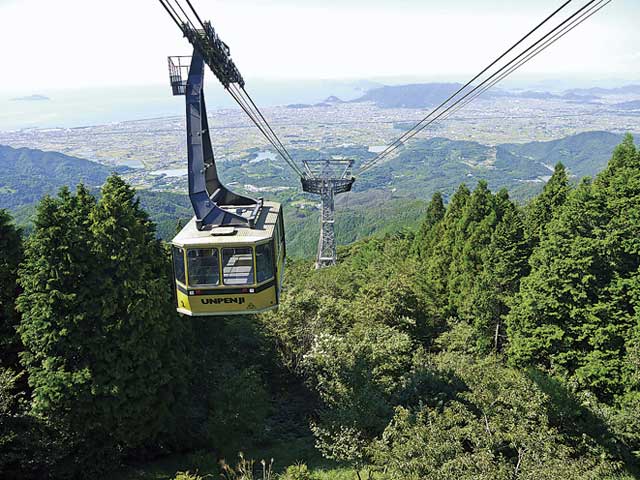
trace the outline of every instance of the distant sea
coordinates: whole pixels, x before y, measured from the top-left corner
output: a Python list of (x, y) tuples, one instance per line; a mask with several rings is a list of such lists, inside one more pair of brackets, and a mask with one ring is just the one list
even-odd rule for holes
[[(184, 115), (184, 98), (172, 96), (169, 84), (160, 85), (55, 90), (0, 92), (0, 131), (34, 128), (69, 128), (170, 116)], [(332, 95), (348, 100), (361, 96), (368, 85), (360, 82), (332, 81), (247, 81), (247, 90), (260, 107), (265, 107), (298, 103), (317, 103)], [(210, 77), (205, 87), (208, 110), (236, 107), (235, 103), (219, 83)], [(33, 95), (42, 95), (49, 100), (38, 100), (24, 99)]]
[[(155, 85), (56, 90), (18, 91), (0, 91), (0, 131), (34, 128), (70, 128), (163, 117), (184, 115), (184, 98), (173, 97), (168, 83)], [(318, 103), (330, 96), (336, 96), (344, 100), (351, 100), (364, 94), (367, 90), (381, 86), (436, 81), (452, 81), (466, 78), (463, 74), (448, 77), (436, 78), (388, 77), (371, 80), (296, 80), (268, 81), (257, 79), (247, 79), (247, 89), (260, 107), (293, 104), (309, 104)], [(561, 91), (568, 88), (597, 86), (610, 87), (634, 83), (630, 81), (609, 79), (575, 78), (565, 80), (532, 77), (506, 83), (503, 88), (523, 88), (554, 91)], [(205, 85), (208, 110), (236, 107), (235, 103), (219, 83), (210, 74)], [(49, 100), (38, 100), (39, 95)]]

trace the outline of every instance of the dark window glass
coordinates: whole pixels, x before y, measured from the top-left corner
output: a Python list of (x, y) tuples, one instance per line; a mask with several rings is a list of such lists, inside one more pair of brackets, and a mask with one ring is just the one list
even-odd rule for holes
[(190, 249), (187, 254), (188, 260), (188, 266), (189, 286), (219, 285), (219, 257), (217, 249)]
[(279, 214), (279, 221), (278, 223), (280, 227), (280, 240), (283, 242), (285, 242), (285, 231), (284, 220), (282, 211), (280, 211)]
[(185, 275), (184, 250), (175, 246), (172, 248), (173, 260), (174, 274), (177, 281), (183, 284), (186, 284)]
[(279, 241), (281, 242), (282, 253), (283, 257), (286, 257), (286, 236), (282, 210), (279, 213), (279, 220), (278, 224), (280, 228), (280, 237)]
[(225, 285), (248, 285), (254, 283), (253, 272), (254, 269), (252, 248), (248, 247), (239, 247), (237, 248), (227, 248), (223, 249), (223, 280)]
[(257, 279), (258, 284), (273, 277), (274, 273), (273, 257), (273, 251), (271, 242), (266, 244), (258, 245), (256, 248)]

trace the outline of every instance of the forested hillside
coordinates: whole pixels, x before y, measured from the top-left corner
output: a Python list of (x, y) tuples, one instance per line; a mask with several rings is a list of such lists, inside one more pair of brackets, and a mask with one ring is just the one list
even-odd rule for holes
[(622, 141), (623, 136), (606, 132), (589, 132), (547, 142), (532, 142), (524, 144), (503, 144), (493, 147), (472, 141), (455, 141), (444, 138), (434, 138), (415, 142), (411, 149), (405, 150), (395, 158), (377, 166), (355, 184), (356, 191), (366, 191), (383, 186), (389, 191), (397, 190), (398, 194), (424, 199), (426, 194), (430, 195), (437, 191), (442, 192), (448, 200), (464, 177), (471, 183), (485, 179), (494, 189), (508, 188), (512, 198), (520, 203), (525, 203), (538, 193), (544, 183), (552, 175), (554, 163), (562, 161), (569, 170), (569, 174), (574, 181), (588, 175), (594, 175), (604, 168), (613, 148)]
[(46, 194), (55, 194), (58, 189), (66, 185), (74, 185), (81, 182), (91, 187), (100, 187), (113, 170), (120, 172), (126, 171), (127, 167), (109, 168), (90, 161), (69, 156), (56, 152), (46, 152), (24, 148), (15, 149), (8, 146), (0, 145), (0, 205), (4, 208), (13, 210), (22, 207), (32, 205), (38, 201)]
[(238, 452), (275, 452), (272, 474), (257, 463), (256, 478), (311, 479), (339, 478), (325, 468), (342, 468), (343, 478), (403, 479), (633, 479), (640, 473), (640, 213), (640, 154), (628, 135), (599, 175), (573, 186), (560, 163), (542, 192), (523, 208), (512, 201), (507, 190), (492, 192), (485, 181), (459, 186), (448, 202), (436, 192), (418, 224), (343, 247), (337, 267), (316, 271), (308, 261), (289, 262), (281, 309), (255, 318), (180, 318), (174, 311), (169, 257), (132, 188), (115, 174), (106, 181), (98, 200), (81, 186), (38, 203), (33, 233), (23, 240), (6, 213), (0, 214), (0, 333), (3, 339), (0, 363), (0, 475), (9, 478), (113, 478), (118, 465), (128, 465), (117, 478), (153, 478), (145, 466), (174, 453), (179, 461), (182, 480), (223, 472), (227, 478), (253, 478), (250, 465), (217, 467), (217, 460), (224, 458), (233, 465)]
[[(545, 180), (551, 175), (554, 162), (563, 161), (573, 182), (587, 175), (592, 175), (604, 168), (612, 149), (622, 140), (622, 136), (606, 132), (588, 132), (548, 142), (534, 142), (523, 144), (505, 144), (492, 147), (476, 142), (434, 138), (417, 142), (398, 156), (358, 178), (352, 193), (337, 197), (337, 239), (340, 244), (347, 244), (372, 234), (392, 232), (418, 221), (431, 195), (440, 190), (447, 202), (455, 191), (462, 177), (472, 183), (485, 179), (494, 189), (509, 188), (511, 198), (520, 203), (525, 203), (539, 192)], [(114, 168), (52, 152), (0, 147), (0, 205), (10, 211), (19, 225), (30, 232), (36, 202), (45, 194), (54, 194), (62, 185), (75, 185), (82, 181), (94, 195)], [(262, 194), (242, 189), (243, 185), (266, 190), (266, 195), (284, 203), (285, 223), (288, 228), (288, 251), (291, 258), (311, 258), (316, 252), (319, 220), (318, 199), (302, 193), (297, 187), (299, 181), (273, 161), (253, 162), (255, 154), (251, 154), (246, 160), (219, 162), (220, 176), (237, 191), (254, 196)], [(156, 176), (150, 175), (150, 186), (138, 189), (137, 193), (144, 208), (156, 225), (157, 235), (166, 241), (174, 236), (178, 221), (185, 222), (193, 215), (188, 197), (165, 186), (152, 184)], [(296, 149), (294, 156), (300, 160), (337, 155), (361, 160), (372, 155), (365, 147), (330, 148), (322, 152)], [(135, 170), (123, 167), (114, 169), (125, 175)]]
[(320, 402), (311, 425), (322, 453), (376, 473), (382, 478), (506, 478), (635, 478), (639, 473), (640, 426), (635, 415), (640, 407), (639, 307), (640, 157), (629, 136), (616, 151), (605, 172), (572, 188), (561, 163), (540, 196), (522, 210), (512, 203), (505, 190), (493, 194), (482, 181), (472, 191), (462, 184), (445, 209), (440, 195), (435, 195), (420, 230), (357, 244), (342, 253), (347, 258), (336, 268), (304, 275), (304, 265), (295, 274), (296, 282), (279, 312), (266, 318), (265, 325), (276, 340), (283, 362), (317, 392)]

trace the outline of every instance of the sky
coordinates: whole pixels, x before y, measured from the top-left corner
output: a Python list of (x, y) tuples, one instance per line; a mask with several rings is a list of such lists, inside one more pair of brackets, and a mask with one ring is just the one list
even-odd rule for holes
[[(191, 0), (203, 19), (210, 19), (223, 40), (230, 46), (233, 58), (246, 79), (390, 79), (401, 79), (462, 81), (479, 70), (561, 4), (560, 0)], [(31, 94), (48, 89), (163, 84), (167, 82), (166, 55), (190, 55), (189, 46), (157, 0), (0, 0), (0, 40), (2, 59), (0, 90)], [(533, 78), (587, 78), (596, 83), (607, 79), (640, 80), (638, 69), (640, 58), (640, 2), (636, 0), (613, 0), (611, 4), (533, 61), (521, 75)], [(587, 0), (574, 0), (575, 9)]]

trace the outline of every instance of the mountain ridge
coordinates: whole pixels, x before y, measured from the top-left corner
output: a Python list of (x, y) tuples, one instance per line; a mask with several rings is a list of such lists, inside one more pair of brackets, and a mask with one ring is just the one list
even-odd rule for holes
[[(385, 86), (368, 90), (364, 95), (348, 102), (353, 103), (372, 102), (381, 108), (430, 108), (438, 105), (461, 89), (463, 85), (459, 83), (416, 83), (412, 84)], [(513, 91), (495, 88), (483, 93), (483, 98), (519, 98), (545, 100), (555, 100), (570, 101), (576, 103), (592, 103), (597, 101), (601, 98), (591, 91), (568, 91), (558, 94), (546, 91), (526, 90), (517, 90)], [(634, 93), (636, 89), (631, 89), (630, 93)]]
[(25, 148), (16, 148), (0, 145), (0, 207), (14, 209), (39, 201), (42, 196), (54, 194), (62, 187), (69, 185), (74, 186), (79, 183), (84, 183), (90, 187), (98, 187), (103, 184), (111, 172), (125, 173), (129, 171), (129, 167), (108, 167), (93, 161), (66, 155), (62, 153)]

